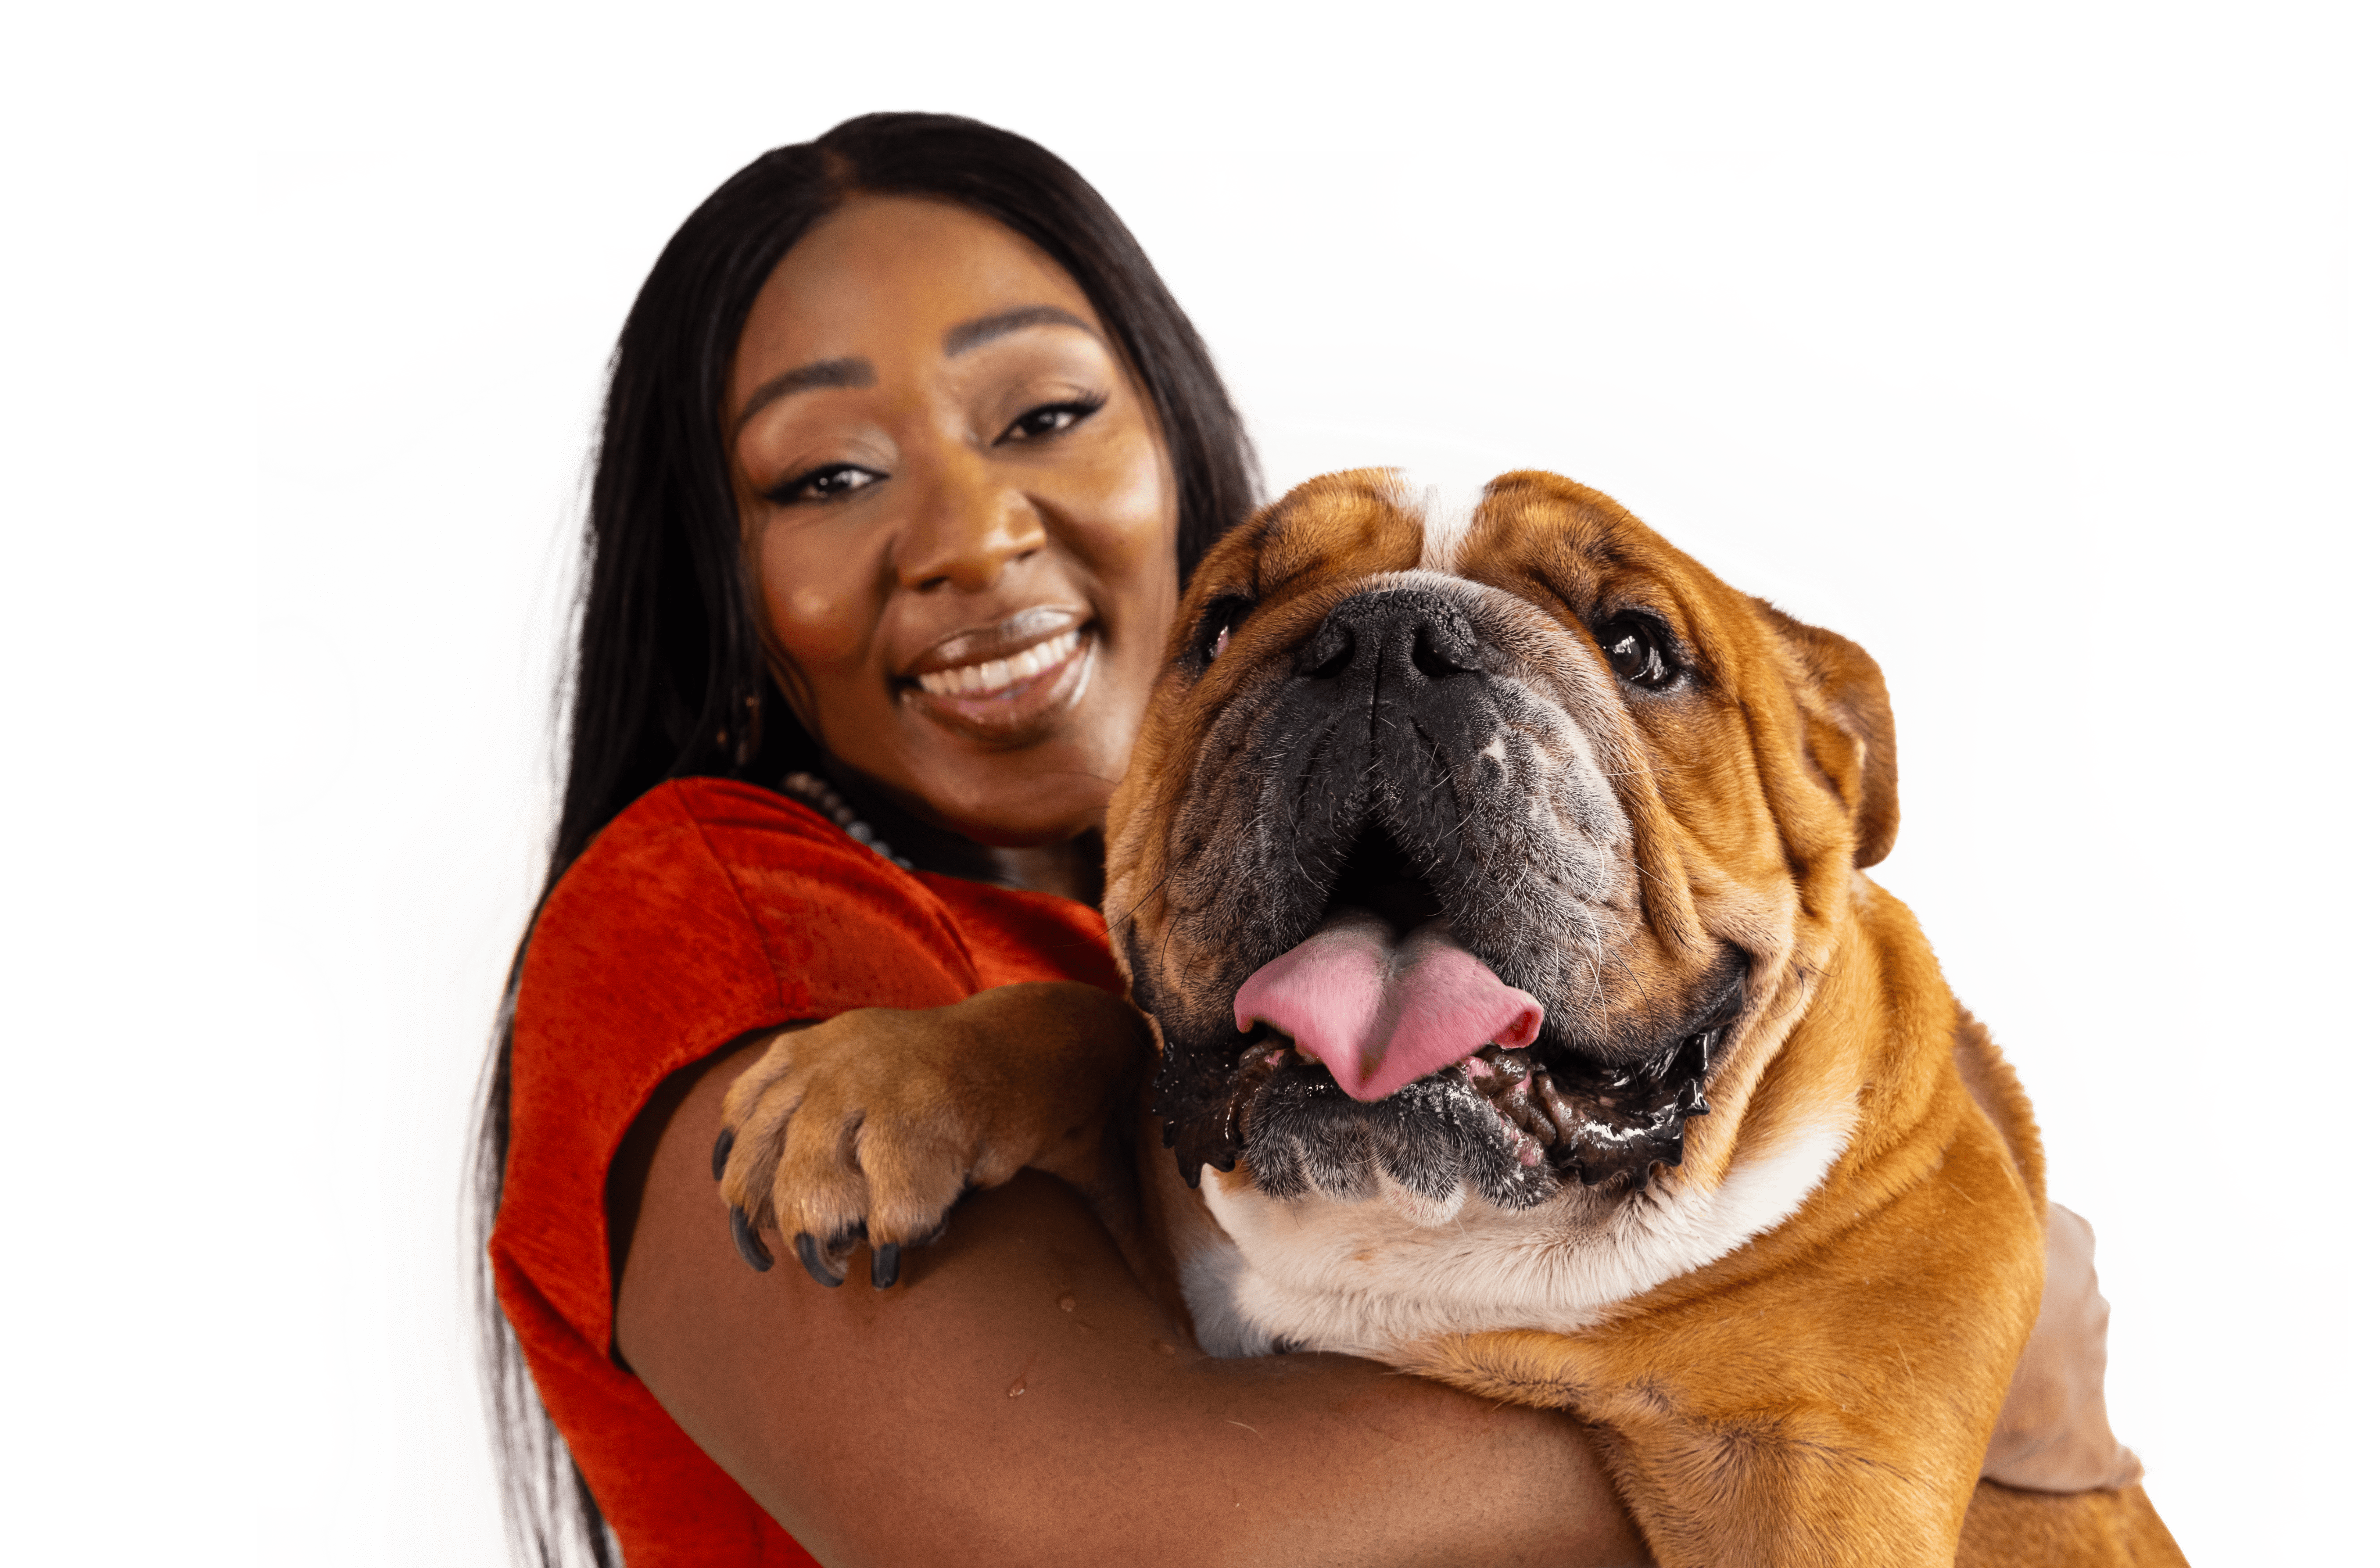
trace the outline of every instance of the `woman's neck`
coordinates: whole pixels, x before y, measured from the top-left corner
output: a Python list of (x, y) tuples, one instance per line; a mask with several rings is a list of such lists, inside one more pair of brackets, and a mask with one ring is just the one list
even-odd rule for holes
[(1000, 875), (989, 879), (1008, 885), (1070, 898), (1098, 908), (1103, 889), (1103, 833), (1095, 830), (1075, 838), (1053, 845), (1023, 849), (976, 847), (999, 866)]
[(1023, 889), (1070, 898), (1098, 908), (1104, 883), (1104, 833), (1097, 827), (1070, 840), (1022, 849), (989, 846), (918, 820), (867, 778), (830, 757), (825, 759), (820, 772), (854, 811), (899, 855), (920, 869), (994, 885)]

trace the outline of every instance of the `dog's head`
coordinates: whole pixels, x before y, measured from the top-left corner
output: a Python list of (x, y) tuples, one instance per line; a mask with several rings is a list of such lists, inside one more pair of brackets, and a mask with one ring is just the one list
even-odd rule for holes
[(1880, 673), (1858, 647), (1730, 589), (1603, 495), (1549, 474), (1512, 473), (1490, 485), (1467, 528), (1433, 531), (1390, 474), (1367, 470), (1310, 480), (1221, 541), (1190, 584), (1131, 770), (1110, 811), (1106, 916), (1138, 1002), (1163, 1032), (1158, 1105), (1185, 1177), (1239, 1163), (1267, 1194), (1363, 1196), (1384, 1176), (1435, 1202), (1468, 1187), (1499, 1205), (1527, 1208), (1572, 1180), (1621, 1192), (1685, 1161), (1687, 1124), (1716, 1110), (1694, 1140), (1725, 1148), (1763, 1062), (1805, 1002), (1857, 878), (1888, 850), (1897, 824), (1892, 727)]

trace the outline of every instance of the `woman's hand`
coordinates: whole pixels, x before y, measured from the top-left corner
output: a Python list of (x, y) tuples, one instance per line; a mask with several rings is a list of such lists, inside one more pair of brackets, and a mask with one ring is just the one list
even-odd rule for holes
[(2131, 1452), (2117, 1441), (2107, 1421), (2104, 1392), (2109, 1305), (2097, 1290), (2092, 1229), (2080, 1216), (2053, 1202), (2045, 1225), (2047, 1270), (2040, 1312), (1993, 1433), (1983, 1471), (1984, 1478), (2004, 1485), (2040, 1491), (2068, 1492), (2122, 1488), (2139, 1480), (2143, 1467)]
[(1038, 982), (995, 988), (957, 1004), (923, 1010), (860, 1009), (780, 1034), (729, 1089), (712, 1160), (738, 1251), (758, 1270), (774, 1262), (758, 1231), (774, 1226), (821, 1285), (841, 1284), (848, 1252), (863, 1238), (872, 1244), (870, 1276), (880, 1289), (897, 1279), (902, 1249), (932, 1241), (966, 1191), (1002, 1185), (1025, 1168), (1039, 1169), (1074, 1185), (1120, 1235), (1132, 1226), (1128, 1136), (1120, 1123), (1154, 1050), (1140, 1015), (1120, 997), (1086, 984)]

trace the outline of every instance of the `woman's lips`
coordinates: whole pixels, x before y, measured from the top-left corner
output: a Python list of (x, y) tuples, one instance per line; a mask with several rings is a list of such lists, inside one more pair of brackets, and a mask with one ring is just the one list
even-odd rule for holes
[(929, 674), (943, 674), (961, 668), (1012, 658), (1038, 644), (1081, 627), (1089, 619), (1087, 606), (1043, 603), (1009, 614), (998, 620), (941, 636), (937, 641), (896, 666), (901, 679), (917, 681)]
[(934, 696), (990, 696), (1001, 694), (1062, 662), (1081, 643), (1082, 630), (1077, 627), (1046, 638), (1007, 657), (923, 674), (916, 677), (923, 690)]
[(1079, 625), (1000, 659), (918, 675), (899, 687), (903, 701), (951, 727), (982, 738), (1021, 740), (1074, 704), (1085, 686), (1097, 640), (1095, 628)]

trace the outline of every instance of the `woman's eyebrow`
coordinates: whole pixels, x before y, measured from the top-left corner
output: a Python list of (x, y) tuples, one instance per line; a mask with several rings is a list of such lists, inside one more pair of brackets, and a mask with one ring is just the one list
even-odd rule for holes
[(782, 396), (816, 388), (861, 388), (872, 386), (876, 379), (872, 364), (867, 359), (851, 357), (813, 362), (773, 377), (754, 392), (736, 419), (735, 429), (738, 432), (762, 407)]
[(956, 357), (1004, 334), (1033, 325), (1052, 324), (1070, 326), (1097, 337), (1098, 334), (1079, 317), (1061, 308), (1046, 304), (1023, 307), (983, 316), (950, 328), (943, 339), (945, 357)]

